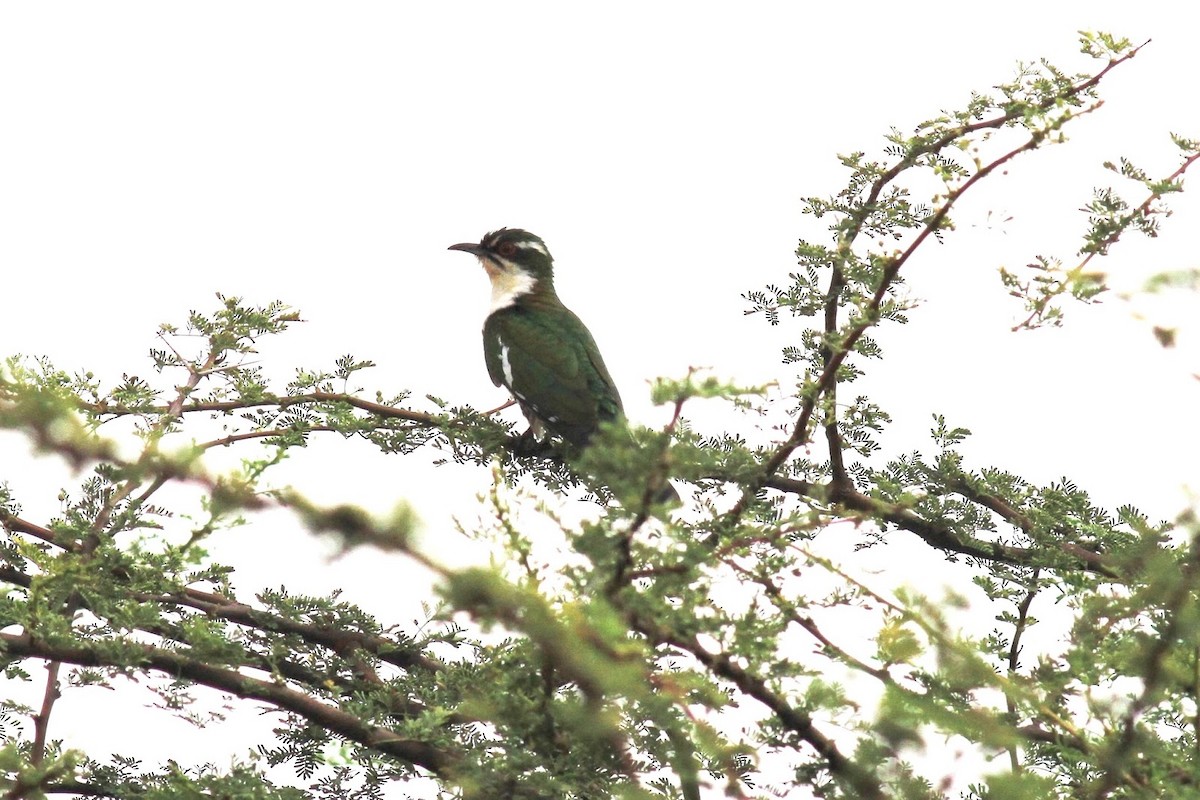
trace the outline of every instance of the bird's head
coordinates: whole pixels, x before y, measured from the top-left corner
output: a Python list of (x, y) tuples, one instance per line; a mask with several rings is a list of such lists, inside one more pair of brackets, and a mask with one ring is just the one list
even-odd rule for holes
[(476, 256), (491, 279), (494, 289), (514, 292), (513, 297), (534, 290), (553, 291), (553, 259), (541, 238), (522, 229), (501, 228), (485, 235), (479, 243), (461, 243), (452, 245), (447, 249), (464, 251)]
[(519, 271), (527, 274), (539, 281), (552, 279), (552, 257), (541, 238), (525, 230), (513, 228), (502, 228), (485, 235), (479, 243), (461, 243), (452, 245), (447, 249), (464, 251), (476, 255), (490, 276), (500, 272), (514, 273)]

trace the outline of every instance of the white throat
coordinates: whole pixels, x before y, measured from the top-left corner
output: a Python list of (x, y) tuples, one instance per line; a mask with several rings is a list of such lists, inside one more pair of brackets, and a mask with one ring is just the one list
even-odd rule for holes
[(517, 298), (532, 291), (535, 284), (535, 277), (519, 269), (504, 269), (500, 270), (487, 270), (492, 284), (492, 299), (489, 314), (512, 305)]

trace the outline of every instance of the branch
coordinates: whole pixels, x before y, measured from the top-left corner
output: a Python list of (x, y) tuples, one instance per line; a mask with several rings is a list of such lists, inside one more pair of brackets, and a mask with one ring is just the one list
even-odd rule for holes
[[(88, 529), (87, 533), (73, 550), (85, 569), (91, 566), (92, 557), (102, 541), (102, 533), (109, 527), (116, 509), (139, 487), (139, 478), (136, 473), (128, 477), (108, 494)], [(144, 450), (139, 459), (139, 463), (154, 456), (157, 441), (179, 416), (178, 408), (199, 384), (205, 371), (213, 367), (221, 352), (214, 346), (200, 369), (189, 365), (189, 380), (177, 388), (177, 395), (167, 410), (153, 425)], [(35, 733), (30, 758), (32, 764), (39, 764), (44, 756), (50, 716), (56, 701), (61, 695), (58, 679), (61, 663), (54, 658), (47, 666), (47, 681), (41, 707), (34, 719)], [(157, 475), (144, 492), (130, 504), (122, 516), (129, 514), (168, 481), (165, 475)], [(74, 592), (64, 605), (63, 616), (70, 619), (75, 611), (85, 604), (84, 597)]]
[[(831, 390), (836, 382), (837, 371), (865, 332), (877, 323), (880, 306), (902, 267), (928, 238), (939, 229), (956, 201), (974, 185), (1017, 155), (1034, 149), (1040, 145), (1046, 134), (1036, 130), (1024, 143), (979, 169), (959, 187), (949, 193), (946, 200), (927, 221), (921, 231), (901, 254), (890, 259), (877, 288), (865, 311), (860, 316), (861, 321), (850, 328), (846, 337), (827, 361), (815, 387), (804, 400), (800, 414), (792, 434), (765, 465), (763, 470), (769, 475), (774, 474), (799, 446), (808, 442), (807, 427), (819, 398)], [(1079, 113), (1087, 113), (1099, 106), (1094, 106)]]
[[(1088, 265), (1094, 257), (1106, 255), (1110, 247), (1117, 242), (1137, 218), (1147, 219), (1151, 213), (1151, 206), (1162, 197), (1164, 193), (1152, 191), (1145, 200), (1137, 207), (1122, 218), (1122, 222), (1110, 233), (1098, 242), (1089, 243), (1085, 256), (1082, 261), (1066, 273), (1068, 279), (1061, 282), (1055, 290), (1048, 291), (1032, 303), (1030, 314), (1023, 320), (1012, 327), (1013, 332), (1032, 327), (1034, 322), (1045, 314), (1049, 303), (1068, 289), (1076, 279), (1084, 275)], [(1186, 158), (1174, 172), (1161, 182), (1166, 183), (1173, 183), (1182, 177), (1190, 167), (1200, 159), (1200, 151)]]
[(1008, 523), (1020, 529), (1026, 534), (1030, 534), (1034, 527), (1032, 521), (1023, 513), (1001, 497), (980, 491), (961, 476), (948, 482), (947, 487), (953, 492), (970, 501), (982, 506), (995, 513)]
[[(199, 662), (177, 652), (146, 645), (129, 644), (129, 649), (137, 653), (132, 663), (140, 669), (160, 672), (172, 678), (181, 678), (243, 698), (261, 700), (273, 706), (296, 714), (344, 738), (426, 770), (440, 777), (447, 777), (452, 771), (459, 756), (427, 742), (401, 738), (389, 730), (366, 723), (356, 716), (278, 683), (255, 678), (236, 671)], [(58, 644), (36, 640), (28, 634), (0, 633), (0, 643), (6, 653), (20, 657), (42, 658), (96, 668), (129, 669), (128, 659), (97, 646)]]
[[(885, 521), (916, 535), (932, 547), (985, 561), (995, 561), (1021, 567), (1067, 569), (1073, 566), (1053, 559), (1048, 551), (974, 540), (965, 541), (954, 531), (942, 524), (925, 519), (906, 506), (873, 498), (851, 487), (838, 486), (833, 483), (817, 484), (795, 479), (773, 476), (765, 481), (764, 485), (779, 491), (796, 494), (815, 500), (836, 504), (848, 510), (859, 512), (873, 519)], [(1082, 570), (1122, 582), (1123, 577), (1111, 564), (1110, 560), (1073, 542), (1065, 541), (1060, 544), (1060, 551), (1072, 561), (1082, 562)]]
[[(202, 443), (197, 445), (198, 449), (205, 450), (232, 445), (236, 442), (257, 439), (279, 437), (296, 434), (296, 429), (280, 428), (249, 431), (236, 434), (232, 434)], [(309, 425), (302, 429), (302, 433), (317, 432), (341, 432), (336, 427), (324, 425)]]
[[(854, 486), (845, 466), (843, 456), (843, 447), (837, 421), (836, 394), (836, 380), (828, 388), (826, 394), (827, 413), (825, 423), (825, 431), (830, 462), (830, 472), (833, 483)], [(834, 351), (830, 344), (838, 329), (838, 315), (841, 293), (846, 285), (845, 277), (840, 267), (835, 265), (832, 270), (830, 283), (825, 300), (824, 340), (821, 347), (821, 359), (827, 370), (834, 357)], [(807, 431), (807, 420), (803, 429)], [(814, 395), (814, 405), (815, 399), (821, 395)]]
[(72, 541), (64, 541), (62, 537), (50, 529), (8, 513), (4, 508), (0, 506), (0, 525), (12, 532), (22, 533), (33, 536), (40, 540), (66, 550), (73, 551), (77, 550), (79, 543)]
[(681, 396), (675, 400), (672, 417), (663, 430), (664, 437), (643, 491), (637, 513), (627, 529), (620, 536), (617, 546), (617, 556), (612, 575), (606, 585), (605, 592), (611, 599), (627, 584), (634, 566), (633, 559), (632, 542), (637, 533), (651, 517), (651, 509), (656, 503), (669, 502), (681, 502), (678, 494), (667, 478), (669, 471), (669, 446), (681, 419), (682, 411), (686, 398)]
[[(823, 369), (814, 386), (809, 389), (792, 433), (764, 465), (761, 479), (747, 488), (728, 514), (733, 519), (739, 518), (759, 488), (778, 471), (797, 449), (809, 441), (808, 426), (819, 398), (834, 391), (838, 369), (864, 333), (877, 323), (882, 302), (903, 266), (924, 242), (944, 224), (951, 209), (963, 194), (998, 168), (1017, 156), (1040, 146), (1050, 132), (1069, 119), (1096, 110), (1100, 102), (1064, 118), (1047, 128), (1035, 130), (1027, 141), (979, 169), (961, 185), (949, 192), (941, 206), (926, 220), (920, 232), (902, 253), (889, 259), (872, 299), (834, 352), (831, 347), (823, 352)], [(874, 181), (867, 196), (852, 216), (851, 224), (839, 239), (839, 250), (848, 250), (857, 239), (885, 188), (923, 156), (938, 152), (963, 137), (980, 131), (998, 129), (1025, 117), (1029, 111), (1029, 106), (1014, 103), (1002, 114), (991, 119), (960, 125), (912, 150)], [(1140, 46), (1109, 63), (1095, 75), (1034, 106), (1039, 112), (1048, 112), (1065, 99), (1073, 99), (1085, 93), (1100, 82), (1112, 69), (1137, 55)], [(835, 266), (825, 301), (825, 328), (827, 348), (830, 335), (837, 332), (836, 316), (837, 302), (845, 280), (841, 270)], [(841, 457), (840, 436), (833, 421), (834, 430), (826, 430), (830, 446), (831, 472), (836, 485), (850, 483), (843, 466), (839, 469)]]
[[(276, 406), (282, 410), (290, 406), (312, 403), (343, 403), (383, 418), (404, 420), (427, 426), (436, 426), (439, 419), (436, 415), (404, 409), (370, 401), (348, 394), (324, 391), (314, 391), (301, 394), (255, 400), (199, 401), (181, 404), (178, 409), (179, 414), (202, 412), (231, 413), (235, 411), (261, 407)], [(101, 416), (120, 417), (124, 416), (164, 414), (170, 411), (170, 406), (148, 406), (132, 408), (115, 405), (104, 401), (97, 403), (80, 403), (78, 408)]]
[[(858, 491), (851, 485), (817, 484), (770, 474), (762, 479), (762, 486), (819, 500), (838, 502), (848, 509), (873, 515), (917, 535), (934, 547), (985, 560), (995, 560), (1020, 566), (1065, 566), (1047, 562), (1041, 551), (1002, 545), (963, 541), (950, 530), (924, 519), (905, 507), (872, 499)], [(323, 392), (277, 398), (273, 401), (202, 403), (184, 404), (180, 411), (229, 411), (243, 408), (321, 402), (342, 402), (383, 416), (417, 422), (436, 428), (443, 421), (434, 416), (391, 407), (343, 394)], [(1082, 561), (1085, 570), (1113, 578), (1120, 577), (1100, 555), (1069, 542), (1062, 545), (1062, 552), (1074, 560)], [(963, 486), (964, 496), (988, 507), (1025, 531), (1030, 524), (1013, 509), (998, 505), (996, 499), (976, 493), (968, 495), (969, 487)], [(62, 547), (68, 547), (49, 530), (17, 517), (9, 516), (0, 520), (12, 530), (27, 533)], [(242, 433), (204, 443), (202, 447), (209, 448), (244, 439), (262, 438), (285, 433), (281, 428), (268, 431)], [(556, 461), (560, 458), (553, 451), (539, 452), (540, 457)], [(191, 478), (215, 488), (215, 483), (204, 476)], [(109, 409), (107, 413), (140, 413), (129, 409), (116, 411)], [(506, 449), (515, 450), (514, 441), (503, 445)], [(264, 498), (257, 497), (258, 505), (267, 502)], [(726, 476), (712, 475), (720, 480)], [(309, 430), (326, 430), (322, 427)]]
[(116, 789), (110, 789), (72, 779), (68, 779), (57, 783), (42, 786), (42, 791), (47, 794), (70, 794), (74, 796), (113, 798), (117, 800), (127, 800), (128, 795), (117, 794)]
[(1174, 647), (1178, 646), (1186, 608), (1194, 599), (1194, 594), (1200, 582), (1200, 533), (1196, 533), (1190, 543), (1190, 552), (1183, 564), (1176, 582), (1162, 604), (1160, 613), (1166, 624), (1158, 630), (1144, 658), (1146, 666), (1141, 675), (1142, 691), (1125, 713), (1118, 739), (1105, 755), (1103, 774), (1095, 784), (1090, 796), (1096, 800), (1104, 800), (1118, 785), (1125, 773), (1125, 764), (1138, 755), (1137, 738), (1138, 722), (1144, 713), (1158, 702), (1164, 685), (1172, 679), (1167, 662)]
[(40, 710), (33, 718), (35, 732), (30, 755), (30, 762), (35, 765), (40, 764), (44, 758), (50, 717), (54, 704), (61, 695), (58, 677), (61, 665), (59, 661), (51, 661), (46, 666), (47, 674), (43, 700)]
[[(1017, 608), (1017, 619), (1012, 640), (1009, 651), (1008, 666), (1008, 672), (1010, 677), (1016, 674), (1019, 668), (1020, 644), (1024, 632), (1028, 624), (1030, 610), (1032, 602), (1038, 591), (1037, 581), (1039, 577), (1039, 570), (1035, 569), (1030, 580), (1031, 587)], [(1014, 773), (1022, 771), (1016, 744), (1009, 746), (1010, 766)], [(1014, 723), (1016, 720), (1016, 705), (1011, 696), (1006, 693), (1006, 708)]]
[[(175, 594), (132, 593), (127, 596), (140, 602), (188, 607), (262, 632), (296, 636), (308, 644), (327, 648), (343, 659), (356, 678), (385, 693), (390, 715), (400, 719), (414, 717), (427, 709), (423, 704), (387, 686), (364, 657), (364, 653), (404, 669), (420, 668), (433, 673), (443, 668), (441, 663), (396, 642), (356, 631), (305, 624), (248, 606), (220, 595), (191, 589)], [(336, 687), (347, 697), (362, 690), (360, 686), (337, 675), (315, 672), (307, 666), (275, 655), (269, 657), (243, 648), (235, 659), (238, 663), (270, 673), (276, 673), (296, 683), (316, 689)], [(33, 754), (43, 752), (50, 707), (59, 696), (57, 682), (58, 662), (51, 662), (46, 669), (51, 672), (41, 713), (34, 716), (35, 733)], [(136, 625), (136, 629), (189, 647), (193, 644), (184, 628), (161, 621)], [(0, 581), (28, 589), (32, 586), (32, 576), (8, 567), (0, 567)], [(468, 721), (464, 715), (452, 714), (446, 717), (446, 724), (461, 724)], [(90, 605), (81, 598), (80, 608), (91, 610)]]
[(432, 672), (442, 669), (443, 665), (438, 661), (386, 638), (357, 631), (323, 627), (299, 622), (255, 608), (222, 595), (187, 588), (184, 592), (165, 595), (134, 595), (138, 599), (187, 606), (216, 617), (261, 630), (299, 636), (309, 643), (323, 646), (345, 658), (357, 650), (361, 650), (403, 669), (418, 668)]
[(690, 654), (714, 674), (735, 684), (743, 693), (754, 698), (771, 710), (781, 724), (811, 746), (824, 760), (831, 774), (852, 786), (861, 800), (887, 800), (882, 787), (876, 777), (845, 757), (833, 741), (816, 729), (810, 716), (794, 708), (780, 695), (771, 690), (764, 681), (736, 664), (730, 656), (724, 653), (712, 653), (704, 649), (694, 637), (687, 639), (681, 638), (658, 623), (629, 612), (631, 626), (653, 641), (671, 646)]
[[(225, 619), (245, 627), (265, 632), (297, 636), (309, 644), (325, 647), (342, 658), (350, 659), (360, 650), (402, 669), (419, 669), (434, 673), (445, 667), (441, 662), (391, 639), (357, 631), (302, 623), (261, 609), (257, 609), (223, 595), (187, 588), (180, 592), (167, 594), (136, 592), (127, 595), (132, 599), (142, 602), (191, 608), (212, 617)], [(32, 576), (9, 567), (0, 566), (0, 581), (27, 589), (32, 586)], [(141, 630), (185, 643), (187, 638), (179, 638), (154, 626), (140, 626)]]
[(767, 577), (754, 573), (738, 564), (732, 559), (727, 559), (726, 563), (737, 572), (762, 587), (765, 592), (773, 601), (777, 609), (793, 622), (808, 632), (830, 653), (845, 664), (873, 677), (886, 684), (894, 683), (890, 673), (884, 668), (874, 667), (855, 657), (834, 643), (822, 632), (811, 617), (801, 614), (794, 603), (787, 599), (778, 585)]

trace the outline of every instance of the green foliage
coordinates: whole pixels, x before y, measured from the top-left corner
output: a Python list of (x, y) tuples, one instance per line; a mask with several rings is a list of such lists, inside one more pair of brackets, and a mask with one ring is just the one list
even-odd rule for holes
[[(902, 271), (919, 249), (953, 234), (958, 200), (1016, 157), (1065, 140), (1066, 127), (1098, 106), (1100, 81), (1137, 51), (1107, 34), (1084, 34), (1083, 51), (1104, 63), (1093, 74), (1071, 75), (1045, 61), (1021, 66), (1015, 78), (911, 128), (892, 130), (880, 154), (844, 154), (845, 188), (805, 204), (828, 232), (798, 245), (796, 272), (746, 297), (751, 312), (789, 333), (781, 373), (750, 389), (697, 373), (655, 383), (652, 399), (675, 410), (663, 431), (605, 429), (582, 454), (550, 442), (534, 448), (490, 415), (419, 391), (364, 389), (373, 361), (346, 354), (327, 366), (305, 365), (280, 386), (249, 360), (262, 337), (283, 335), (300, 317), (281, 303), (256, 306), (222, 295), (216, 309), (161, 328), (147, 377), (63, 373), (44, 359), (9, 357), (0, 371), (0, 424), (83, 472), (78, 484), (55, 491), (59, 516), (33, 521), (0, 483), (0, 642), (8, 681), (47, 682), (45, 707), (0, 703), (0, 780), (9, 798), (68, 793), (107, 797), (376, 798), (432, 780), (441, 798), (697, 798), (720, 791), (731, 797), (945, 798), (953, 766), (927, 756), (949, 740), (984, 762), (963, 798), (1193, 797), (1200, 774), (1196, 736), (1200, 693), (1200, 525), (1192, 515), (1157, 523), (1127, 504), (1110, 512), (1067, 477), (1044, 486), (966, 457), (970, 431), (935, 413), (928, 451), (897, 454), (888, 447), (888, 412), (867, 396), (837, 393), (882, 357), (887, 324), (903, 324), (915, 304), (902, 291)], [(321, 505), (270, 480), (317, 435), (391, 454), (489, 468), (496, 480), (476, 536), (494, 553), (491, 567), (453, 570), (421, 550), (413, 508), (403, 501), (385, 518), (348, 504)], [(408, 628), (332, 596), (297, 595), (284, 586), (240, 599), (229, 566), (214, 562), (204, 547), (272, 507), (291, 510), (297, 530), (332, 537), (341, 548), (378, 547), (425, 565), (441, 577), (440, 597)], [(143, 764), (135, 754), (79, 752), (53, 738), (55, 704), (71, 702), (74, 686), (122, 688), (132, 679), (151, 688), (163, 710), (205, 727), (250, 702), (274, 712), (274, 737), (230, 764)], [(1039, 255), (1030, 271), (1001, 277), (1030, 314), (1019, 328), (1061, 322), (1064, 295), (1088, 302), (1105, 289), (1092, 265), (1129, 230), (1153, 236), (1200, 149), (1194, 140), (1173, 136), (1184, 158), (1177, 172), (1158, 180), (1123, 158), (1105, 166), (1149, 195), (1137, 206), (1109, 187), (1095, 192), (1077, 266)], [(975, 599), (968, 610), (979, 630), (961, 630), (967, 600), (874, 585), (822, 553), (847, 540), (861, 550), (899, 538), (944, 561)], [(583, 486), (597, 503), (583, 521), (564, 521), (544, 499)], [(745, 426), (702, 432), (685, 412), (716, 400)], [(655, 501), (668, 477), (689, 489), (685, 509), (672, 513)], [(237, 447), (240, 467), (214, 474), (208, 451)], [(1163, 274), (1151, 288), (1196, 287), (1194, 273)], [(198, 512), (177, 510), (166, 487), (198, 495)], [(215, 708), (204, 688), (221, 693), (235, 709)]]

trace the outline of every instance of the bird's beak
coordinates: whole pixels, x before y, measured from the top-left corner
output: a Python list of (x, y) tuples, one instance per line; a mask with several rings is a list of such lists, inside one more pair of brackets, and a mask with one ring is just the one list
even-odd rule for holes
[(467, 252), (479, 257), (483, 257), (487, 251), (478, 243), (458, 243), (448, 247), (448, 250), (457, 250)]

